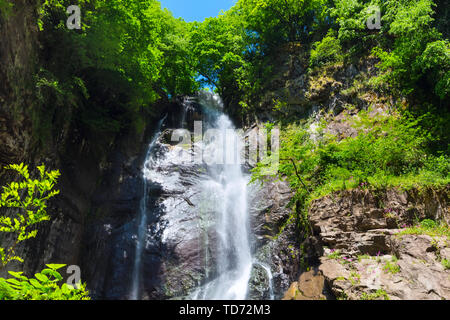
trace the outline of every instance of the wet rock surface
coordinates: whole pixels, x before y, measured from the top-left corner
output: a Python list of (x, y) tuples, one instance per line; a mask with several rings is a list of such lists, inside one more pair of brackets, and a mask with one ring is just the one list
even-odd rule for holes
[[(289, 221), (292, 215), (292, 209), (289, 203), (294, 195), (286, 181), (273, 179), (265, 181), (261, 184), (252, 184), (250, 193), (252, 194), (250, 210), (252, 227), (254, 235), (253, 245), (256, 261), (263, 263), (269, 267), (273, 278), (272, 282), (275, 299), (280, 299), (288, 288), (291, 282), (298, 276), (301, 256), (299, 251), (300, 245), (295, 221)], [(259, 295), (259, 299), (264, 299), (265, 295)]]

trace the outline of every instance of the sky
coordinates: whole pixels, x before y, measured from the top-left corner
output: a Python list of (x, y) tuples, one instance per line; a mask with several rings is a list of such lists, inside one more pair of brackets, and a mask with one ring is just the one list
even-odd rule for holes
[(222, 10), (226, 11), (232, 7), (237, 0), (160, 0), (162, 8), (166, 8), (170, 10), (176, 18), (182, 17), (186, 22), (198, 21), (202, 21), (208, 17), (213, 17), (217, 16), (220, 12)]

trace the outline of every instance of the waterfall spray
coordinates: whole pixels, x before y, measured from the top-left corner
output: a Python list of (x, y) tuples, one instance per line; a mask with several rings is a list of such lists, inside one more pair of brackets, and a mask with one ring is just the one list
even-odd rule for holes
[(203, 183), (203, 191), (206, 201), (216, 201), (216, 218), (215, 230), (218, 238), (216, 250), (217, 254), (216, 269), (216, 278), (200, 288), (193, 294), (192, 298), (197, 299), (215, 300), (219, 299), (228, 300), (242, 300), (247, 298), (248, 284), (252, 268), (252, 257), (250, 243), (247, 185), (249, 181), (249, 176), (244, 174), (241, 169), (240, 158), (244, 145), (242, 139), (237, 133), (229, 118), (221, 112), (221, 102), (217, 95), (206, 96), (205, 98), (200, 97), (200, 102), (208, 110), (204, 112), (209, 113), (207, 125), (216, 131), (216, 139), (209, 141), (202, 141), (203, 159), (213, 160), (208, 165), (211, 178)]
[(152, 152), (161, 133), (161, 128), (167, 116), (160, 120), (157, 126), (156, 131), (148, 147), (143, 169), (142, 171), (143, 177), (143, 195), (140, 203), (138, 220), (139, 222), (137, 232), (137, 238), (132, 278), (132, 287), (130, 295), (130, 300), (135, 300), (139, 299), (140, 291), (140, 277), (142, 273), (141, 267), (142, 263), (141, 262), (144, 248), (146, 244), (147, 228), (147, 210), (148, 192), (147, 188), (148, 184), (149, 176), (148, 174), (152, 164)]

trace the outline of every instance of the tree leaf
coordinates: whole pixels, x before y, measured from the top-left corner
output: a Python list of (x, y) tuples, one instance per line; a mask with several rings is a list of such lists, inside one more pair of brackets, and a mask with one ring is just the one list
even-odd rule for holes
[(29, 280), (30, 284), (37, 289), (39, 289), (43, 288), (42, 284), (37, 280), (32, 278), (32, 279)]
[(8, 271), (9, 274), (18, 279), (23, 280), (28, 280), (28, 278), (22, 275), (23, 273), (24, 272), (20, 272)]
[(35, 273), (35, 277), (41, 282), (45, 283), (49, 281), (49, 278), (45, 275), (41, 273), (37, 273), (36, 275)]
[(53, 270), (57, 270), (62, 268), (66, 266), (66, 264), (46, 264), (47, 267)]
[(63, 279), (63, 276), (62, 278), (61, 274), (54, 270), (50, 269), (45, 269), (41, 271), (41, 273), (46, 275), (54, 277), (57, 281), (59, 281)]

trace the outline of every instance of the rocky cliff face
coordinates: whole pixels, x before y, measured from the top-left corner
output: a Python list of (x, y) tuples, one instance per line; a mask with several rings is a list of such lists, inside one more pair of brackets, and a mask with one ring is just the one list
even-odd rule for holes
[[(156, 120), (148, 119), (146, 132), (129, 131), (89, 137), (71, 117), (59, 127), (44, 149), (37, 149), (33, 142), (32, 121), (35, 85), (33, 77), (37, 68), (38, 44), (34, 1), (17, 0), (11, 17), (7, 20), (0, 18), (0, 165), (22, 162), (32, 165), (44, 163), (51, 169), (61, 169), (62, 175), (58, 187), (62, 194), (50, 204), (51, 222), (41, 225), (37, 238), (29, 241), (18, 253), (25, 258), (25, 266), (11, 266), (22, 269), (29, 274), (39, 271), (46, 263), (62, 263), (79, 265), (93, 298), (122, 299), (129, 296), (136, 241), (137, 214), (144, 190), (141, 173), (148, 142), (153, 133)], [(250, 283), (250, 298), (320, 299), (333, 298), (450, 299), (449, 271), (442, 262), (450, 260), (448, 238), (423, 234), (402, 234), (403, 226), (425, 218), (449, 222), (449, 188), (435, 193), (429, 189), (425, 192), (388, 190), (377, 194), (361, 190), (347, 191), (316, 200), (311, 206), (309, 214), (313, 234), (305, 240), (306, 231), (299, 229), (293, 213), (292, 192), (284, 179), (267, 181), (250, 187), (251, 199), (252, 250), (256, 259)], [(214, 276), (214, 241), (216, 237), (210, 224), (213, 208), (206, 208), (200, 216), (198, 206), (202, 201), (197, 184), (206, 172), (203, 166), (185, 166), (170, 162), (158, 167), (161, 181), (148, 186), (148, 205), (153, 207), (149, 242), (144, 251), (144, 299), (184, 298), (197, 286)], [(349, 103), (362, 107), (386, 100), (357, 82), (374, 71), (374, 61), (368, 60), (357, 66), (338, 64), (307, 73), (305, 60), (300, 48), (293, 47), (288, 57), (280, 55), (280, 68), (257, 107), (258, 119), (264, 120), (279, 117), (302, 117), (312, 109), (324, 108), (338, 113), (344, 105)], [(169, 112), (169, 126), (180, 127), (180, 104), (161, 105), (159, 109)], [(181, 148), (176, 149), (162, 135), (159, 148), (161, 154), (184, 152)], [(353, 134), (337, 117), (331, 132), (346, 136)], [(275, 110), (272, 103), (277, 100), (288, 102)], [(8, 181), (11, 177), (0, 171), (0, 183)], [(163, 207), (168, 214), (164, 216), (159, 214)], [(304, 272), (309, 265), (313, 270)], [(244, 122), (254, 122), (253, 117)], [(67, 108), (69, 114), (76, 112)]]
[(12, 163), (22, 160), (31, 146), (30, 118), (25, 112), (33, 103), (33, 75), (36, 70), (37, 52), (37, 28), (35, 23), (36, 15), (34, 1), (19, 0), (14, 3), (13, 10), (8, 13), (8, 18), (0, 14), (0, 63), (0, 142), (0, 165)]
[[(449, 187), (440, 191), (426, 190), (421, 191), (415, 190), (408, 191), (390, 190), (374, 193), (367, 190), (355, 190), (342, 192), (314, 201), (309, 209), (309, 218), (314, 231), (312, 238), (319, 244), (316, 248), (320, 260), (316, 267), (316, 272), (311, 277), (317, 285), (316, 289), (324, 287), (320, 280), (323, 276), (325, 284), (337, 298), (350, 299), (400, 299), (404, 300), (415, 299), (425, 300), (436, 299), (450, 299), (450, 271), (445, 263), (449, 258), (449, 241), (447, 236), (428, 234), (418, 231), (414, 232), (406, 228), (424, 219), (449, 222)], [(310, 285), (300, 277), (299, 281), (292, 284), (290, 289), (286, 294), (285, 299), (305, 299)], [(318, 299), (322, 296), (316, 294), (313, 298)]]
[[(35, 76), (40, 64), (39, 37), (37, 26), (37, 1), (19, 0), (14, 2), (13, 8), (6, 18), (0, 14), (0, 106), (0, 167), (13, 163), (26, 163), (31, 168), (44, 163), (49, 170), (59, 169), (62, 174), (56, 187), (62, 192), (50, 202), (48, 212), (53, 217), (50, 221), (39, 226), (37, 238), (28, 240), (22, 247), (18, 248), (18, 254), (25, 259), (25, 265), (11, 264), (10, 268), (23, 270), (29, 275), (41, 270), (46, 263), (61, 263), (79, 265), (82, 271), (82, 279), (93, 283), (106, 281), (108, 266), (109, 248), (102, 240), (102, 234), (96, 231), (103, 229), (105, 216), (109, 216), (106, 220), (113, 228), (133, 219), (140, 200), (142, 184), (140, 174), (147, 143), (156, 121), (146, 116), (147, 131), (129, 130), (98, 134), (87, 131), (73, 115), (77, 112), (73, 106), (68, 106), (54, 114), (50, 114), (48, 136), (40, 142), (34, 121), (40, 117), (39, 113), (46, 113), (45, 106), (40, 105), (36, 96), (37, 85)], [(0, 185), (15, 179), (6, 170), (0, 170)], [(161, 102), (158, 109), (162, 112), (169, 110), (172, 106)], [(0, 240), (7, 247), (8, 237)], [(93, 264), (91, 258), (98, 258), (98, 263)], [(5, 274), (7, 270), (2, 270), (1, 275)]]
[[(300, 262), (302, 258), (299, 251), (300, 245), (300, 235), (295, 225), (295, 221), (291, 220), (292, 210), (291, 201), (293, 194), (287, 182), (282, 180), (273, 180), (266, 181), (260, 185), (256, 184), (252, 186), (252, 199), (251, 212), (253, 231), (255, 236), (253, 245), (256, 259), (269, 267), (273, 275), (273, 280), (274, 298), (279, 299), (290, 284), (300, 272), (301, 263)], [(253, 278), (258, 281), (251, 285), (251, 289), (258, 292), (264, 292), (263, 297), (269, 299), (267, 281), (265, 273), (261, 270), (259, 275), (257, 268)]]
[[(315, 112), (321, 110), (326, 112), (330, 111), (335, 115), (340, 114), (347, 106), (351, 105), (358, 109), (364, 109), (371, 105), (376, 107), (388, 104), (394, 105), (395, 98), (385, 93), (380, 93), (368, 84), (366, 80), (377, 75), (377, 59), (373, 57), (367, 57), (351, 63), (338, 62), (314, 68), (309, 68), (309, 55), (303, 46), (297, 43), (293, 43), (283, 47), (274, 55), (272, 64), (277, 66), (267, 78), (264, 89), (256, 96), (252, 98), (251, 105), (252, 109), (246, 112), (244, 118), (235, 117), (239, 123), (250, 126), (257, 122), (284, 120), (303, 119)], [(236, 114), (240, 107), (233, 104), (229, 104), (230, 114)], [(232, 96), (229, 100), (233, 100)]]

